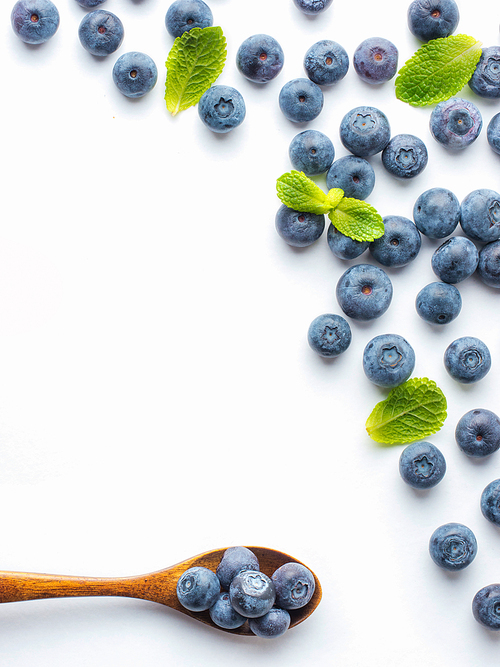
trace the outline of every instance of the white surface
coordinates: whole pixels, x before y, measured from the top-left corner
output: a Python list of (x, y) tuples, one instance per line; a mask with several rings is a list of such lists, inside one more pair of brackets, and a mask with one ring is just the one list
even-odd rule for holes
[[(418, 258), (406, 268), (389, 271), (394, 287), (393, 305), (382, 318), (366, 325), (352, 322), (353, 342), (345, 354), (329, 364), (309, 350), (305, 336), (311, 319), (322, 312), (339, 312), (334, 285), (348, 265), (331, 255), (324, 237), (305, 251), (289, 248), (275, 233), (275, 179), (290, 168), (287, 145), (303, 127), (284, 120), (276, 101), (285, 81), (303, 75), (302, 58), (308, 47), (321, 38), (336, 39), (351, 55), (362, 39), (376, 34), (392, 40), (399, 48), (401, 65), (419, 46), (405, 25), (408, 2), (336, 2), (325, 14), (309, 20), (288, 0), (210, 0), (215, 20), (228, 37), (228, 62), (218, 82), (236, 86), (247, 101), (247, 118), (242, 126), (224, 137), (210, 133), (192, 108), (172, 119), (164, 108), (164, 63), (172, 42), (162, 23), (169, 3), (158, 0), (110, 0), (102, 7), (121, 16), (126, 38), (116, 54), (102, 60), (90, 56), (78, 42), (77, 27), (85, 12), (72, 0), (58, 0), (62, 23), (53, 39), (39, 48), (26, 47), (10, 30), (10, 2), (1, 9), (3, 88), (2, 187), (0, 239), (0, 557), (1, 569), (104, 576), (137, 574), (157, 570), (209, 549), (238, 544), (259, 544), (278, 548), (309, 564), (323, 583), (324, 599), (312, 618), (277, 641), (239, 638), (213, 630), (157, 604), (123, 599), (51, 600), (0, 605), (0, 655), (8, 667), (211, 665), (226, 666), (324, 665), (432, 667), (455, 663), (473, 667), (497, 664), (500, 635), (485, 631), (471, 616), (471, 600), (480, 587), (500, 580), (500, 534), (479, 512), (479, 497), (486, 484), (500, 475), (500, 453), (476, 464), (460, 453), (452, 435), (460, 415), (477, 406), (499, 412), (500, 293), (472, 278), (459, 285), (464, 305), (459, 319), (437, 331), (418, 318), (413, 305), (418, 290), (435, 278), (429, 262), (437, 243), (424, 238)], [(417, 361), (414, 375), (433, 377), (449, 399), (449, 418), (432, 440), (447, 457), (448, 473), (440, 485), (426, 494), (413, 492), (398, 476), (399, 447), (382, 449), (367, 437), (363, 423), (374, 405), (388, 393), (367, 382), (361, 367), (362, 350), (371, 337), (388, 331), (402, 334), (414, 345)], [(474, 188), (500, 188), (500, 159), (487, 145), (485, 128), (500, 103), (473, 97), (484, 117), (484, 129), (476, 143), (458, 155), (448, 153), (428, 134), (429, 109), (414, 109), (396, 100), (392, 83), (373, 88), (359, 81), (352, 66), (342, 82), (326, 90), (323, 113), (309, 125), (331, 136), (339, 158), (346, 153), (337, 134), (342, 115), (358, 104), (376, 105), (388, 115), (393, 133), (412, 132), (427, 142), (429, 167), (412, 182), (398, 182), (383, 171), (379, 155), (371, 159), (378, 180), (369, 201), (383, 214), (411, 216), (415, 197), (431, 186), (449, 187), (461, 199)], [(436, 568), (426, 549), (431, 531), (448, 521), (459, 521), (473, 528), (480, 548), (473, 565), (453, 577)], [(235, 51), (244, 38), (259, 31), (271, 34), (282, 43), (287, 61), (280, 76), (265, 86), (252, 85), (235, 70)], [(448, 377), (441, 360), (447, 344), (461, 335), (477, 335), (491, 347), (492, 372), (476, 386), (461, 386)], [(158, 63), (159, 83), (149, 95), (133, 102), (120, 95), (110, 77), (115, 58), (129, 50), (145, 51)], [(500, 12), (495, 1), (460, 2), (460, 29), (489, 45), (498, 44)]]

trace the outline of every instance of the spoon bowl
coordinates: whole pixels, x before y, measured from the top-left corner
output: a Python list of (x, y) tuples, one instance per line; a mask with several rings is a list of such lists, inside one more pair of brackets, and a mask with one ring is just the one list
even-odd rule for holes
[[(107, 578), (70, 576), (0, 571), (0, 603), (61, 597), (118, 596), (148, 600), (165, 605), (219, 630), (239, 635), (254, 636), (246, 623), (239, 628), (231, 630), (222, 629), (212, 621), (208, 611), (200, 612), (192, 612), (183, 607), (178, 601), (176, 589), (178, 579), (188, 569), (194, 567), (205, 567), (215, 572), (227, 548), (209, 551), (190, 558), (166, 569), (139, 576)], [(262, 572), (271, 578), (275, 570), (288, 562), (304, 563), (282, 552), (268, 548), (251, 546), (247, 547), (256, 555)], [(291, 619), (290, 628), (295, 627), (311, 615), (318, 605), (322, 597), (321, 584), (313, 572), (315, 583), (315, 591), (310, 601), (302, 608), (289, 611)]]

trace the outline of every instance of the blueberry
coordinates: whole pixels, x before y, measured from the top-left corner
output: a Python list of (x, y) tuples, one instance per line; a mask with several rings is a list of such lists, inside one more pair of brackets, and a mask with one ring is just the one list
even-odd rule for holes
[(460, 220), (460, 204), (458, 198), (449, 190), (445, 188), (435, 187), (424, 191), (417, 199), (414, 205), (413, 212), (413, 217), (415, 224), (421, 233), (429, 238), (436, 239), (445, 238), (454, 232)]
[(447, 523), (437, 528), (433, 533), (430, 539), (429, 546), (429, 551), (432, 559), (439, 566), (450, 571), (457, 571), (466, 568), (474, 559), (477, 553), (477, 542), (474, 533), (465, 525), (458, 523)]
[(481, 280), (487, 285), (494, 288), (500, 288), (500, 240), (486, 244), (482, 247), (479, 253), (479, 260), (477, 268), (477, 272)]
[(287, 119), (293, 122), (307, 122), (316, 118), (322, 110), (324, 101), (323, 93), (320, 87), (308, 78), (297, 78), (289, 81), (283, 86), (279, 94), (279, 107)]
[(481, 495), (480, 504), (481, 512), (486, 519), (498, 526), (500, 526), (500, 479), (495, 479), (486, 486)]
[(387, 171), (397, 178), (406, 179), (412, 178), (420, 174), (426, 168), (428, 161), (428, 156), (427, 149), (423, 141), (414, 135), (408, 134), (401, 134), (393, 136), (382, 152), (382, 163)]
[(478, 251), (474, 243), (470, 239), (459, 236), (454, 236), (447, 240), (436, 249), (433, 254), (431, 259), (431, 263), (433, 271), (443, 282), (450, 283), (457, 283), (463, 281), (474, 273), (478, 265), (479, 255)]
[(500, 98), (500, 46), (490, 46), (492, 47), (483, 48), (481, 56), (474, 72), (468, 83), (472, 91), (479, 96), (486, 98)]
[(94, 8), (100, 5), (106, 1), (107, 0), (77, 0), (78, 4), (82, 7), (87, 8)]
[(259, 33), (249, 37), (242, 42), (238, 49), (236, 56), (236, 65), (241, 74), (250, 80), (259, 83), (265, 83), (273, 79), (281, 72), (284, 62), (284, 54), (282, 48), (276, 39), (266, 34)]
[(102, 10), (96, 10), (85, 15), (80, 24), (78, 32), (79, 38), (83, 47), (93, 55), (98, 56), (106, 56), (116, 51), (120, 46), (124, 37), (124, 28), (120, 19), (114, 14), (108, 11)]
[(468, 100), (456, 97), (438, 103), (431, 113), (429, 123), (430, 132), (434, 138), (447, 149), (458, 150), (464, 149), (474, 142), (480, 134), (483, 122), (481, 114), (477, 106)]
[(424, 441), (420, 441), (408, 445), (403, 451), (399, 460), (399, 469), (402, 479), (413, 488), (418, 489), (427, 489), (436, 486), (444, 477), (446, 470), (446, 464), (444, 456), (438, 448), (431, 443)]
[(244, 100), (240, 92), (234, 88), (226, 85), (213, 85), (203, 94), (198, 104), (198, 110), (199, 116), (204, 124), (212, 131), (218, 133), (227, 133), (242, 124), (246, 114), (246, 108)]
[(355, 50), (353, 57), (353, 65), (356, 72), (363, 81), (369, 84), (378, 84), (386, 82), (393, 78), (397, 71), (398, 59), (398, 50), (392, 42), (382, 37), (372, 37), (362, 41)]
[(328, 245), (333, 254), (340, 259), (345, 260), (355, 259), (361, 255), (369, 246), (369, 241), (358, 241), (342, 234), (333, 224), (330, 224), (327, 231), (327, 239)]
[(175, 38), (180, 36), (185, 32), (190, 30), (195, 27), (202, 28), (212, 26), (213, 22), (213, 17), (210, 7), (202, 0), (175, 0), (168, 8), (165, 18), (165, 25), (169, 34)]
[(446, 349), (444, 355), (444, 361), (445, 367), (449, 374), (457, 381), (464, 384), (468, 384), (476, 382), (484, 378), (489, 371), (491, 366), (491, 356), (488, 347), (478, 338), (469, 336), (465, 336), (453, 341)]
[(127, 97), (134, 98), (138, 98), (143, 96), (152, 90), (156, 83), (157, 79), (157, 68), (155, 63), (149, 55), (139, 52), (127, 52), (118, 58), (113, 68), (112, 73), (113, 79), (120, 92)]
[(226, 629), (235, 629), (240, 627), (248, 620), (243, 616), (237, 613), (232, 606), (230, 600), (229, 592), (221, 592), (216, 600), (209, 609), (209, 614), (212, 621), (219, 627)]
[(316, 15), (321, 12), (327, 9), (331, 4), (333, 0), (294, 0), (295, 5), (304, 13), (308, 15)]
[(350, 345), (352, 336), (350, 326), (344, 318), (338, 315), (332, 314), (324, 314), (315, 318), (311, 323), (308, 330), (308, 343), (313, 350), (322, 357), (329, 358), (335, 357), (343, 353)]
[(325, 39), (314, 43), (306, 52), (303, 63), (308, 78), (318, 85), (328, 86), (336, 83), (344, 78), (349, 68), (349, 58), (347, 52), (341, 45), (334, 41)]
[(326, 135), (317, 130), (305, 130), (294, 137), (289, 146), (289, 155), (293, 168), (303, 172), (309, 176), (319, 175), (326, 172), (332, 164), (335, 154), (335, 150), (332, 142)]
[(315, 580), (313, 575), (304, 565), (294, 562), (289, 562), (276, 569), (271, 578), (275, 586), (276, 594), (276, 606), (288, 610), (292, 610), (301, 608), (308, 604), (314, 594), (315, 588)]
[(297, 247), (305, 247), (310, 245), (316, 241), (324, 231), (325, 223), (325, 217), (321, 214), (306, 213), (287, 207), (283, 204), (278, 210), (276, 215), (275, 222), (276, 229), (278, 233), (289, 245)]
[(220, 583), (215, 573), (207, 568), (201, 567), (192, 567), (185, 571), (178, 580), (176, 589), (178, 600), (182, 606), (191, 611), (197, 612), (207, 610), (214, 604), (220, 593)]
[(275, 587), (271, 579), (263, 573), (259, 571), (245, 570), (236, 575), (231, 582), (229, 593), (232, 606), (238, 613), (247, 618), (256, 618), (264, 615), (273, 607), (275, 599)]
[(249, 627), (254, 634), (262, 638), (275, 638), (280, 636), (288, 630), (291, 620), (289, 612), (281, 608), (272, 608), (268, 613), (263, 616), (249, 620)]
[(391, 132), (389, 123), (385, 114), (377, 108), (369, 106), (360, 106), (351, 110), (343, 117), (340, 127), (340, 138), (345, 148), (353, 154), (359, 157), (367, 157), (375, 154), (383, 150), (389, 142)]
[(370, 264), (359, 264), (351, 267), (344, 272), (337, 283), (336, 292), (338, 303), (346, 315), (356, 320), (371, 320), (379, 317), (386, 312), (390, 305), (392, 299), (393, 289), (390, 279), (384, 270)]
[(253, 552), (245, 547), (237, 546), (226, 549), (220, 562), (216, 570), (216, 573), (224, 590), (228, 590), (232, 580), (241, 570), (260, 570), (259, 561)]
[(472, 607), (473, 616), (483, 626), (491, 630), (500, 630), (500, 584), (491, 584), (480, 589), (473, 598)]
[(398, 386), (406, 381), (413, 372), (415, 364), (415, 354), (412, 347), (405, 338), (397, 334), (382, 334), (375, 337), (368, 342), (363, 353), (363, 369), (367, 378), (375, 384), (382, 387), (391, 388)]
[(479, 458), (483, 458), (492, 454), (500, 448), (500, 421), (498, 416), (489, 410), (480, 408), (472, 410), (463, 415), (457, 424), (455, 431), (455, 437), (457, 444), (462, 451), (470, 457)]
[(369, 249), (373, 257), (384, 266), (391, 267), (401, 267), (406, 265), (415, 259), (419, 252), (421, 247), (421, 238), (420, 233), (414, 223), (410, 220), (402, 216), (391, 215), (383, 218), (384, 226), (384, 234), (370, 243)]
[(472, 239), (486, 243), (500, 239), (500, 194), (494, 190), (488, 189), (477, 189), (468, 194), (461, 203), (461, 219), (460, 224), (465, 234)]
[(421, 289), (417, 295), (415, 304), (418, 315), (424, 320), (429, 323), (439, 325), (447, 324), (455, 319), (460, 313), (462, 306), (462, 300), (459, 290), (452, 284), (441, 282), (432, 282)]
[(491, 119), (488, 125), (487, 130), (487, 140), (490, 146), (495, 153), (500, 154), (500, 113), (496, 113)]
[(339, 188), (343, 190), (346, 197), (363, 200), (367, 198), (373, 190), (375, 183), (375, 173), (373, 168), (368, 161), (363, 158), (352, 155), (348, 155), (336, 160), (331, 166), (327, 173), (326, 182), (328, 188)]
[(58, 29), (60, 18), (57, 8), (50, 0), (18, 0), (13, 7), (11, 14), (11, 23), (14, 31), (19, 38), (23, 41), (30, 44), (40, 44), (45, 42), (51, 38)]
[(410, 32), (422, 41), (427, 41), (438, 38), (446, 37), (452, 34), (457, 27), (460, 17), (458, 7), (455, 0), (414, 0), (410, 5), (408, 9), (407, 16), (408, 25)]

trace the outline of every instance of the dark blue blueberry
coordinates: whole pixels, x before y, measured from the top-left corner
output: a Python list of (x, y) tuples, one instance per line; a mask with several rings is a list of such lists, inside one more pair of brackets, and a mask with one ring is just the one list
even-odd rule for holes
[(78, 4), (82, 7), (89, 9), (90, 8), (94, 8), (100, 5), (106, 1), (107, 0), (77, 0)]
[(201, 567), (192, 567), (185, 571), (180, 577), (176, 586), (178, 600), (182, 606), (191, 611), (197, 612), (207, 610), (214, 604), (220, 593), (220, 583), (215, 573), (207, 568)]
[(487, 140), (490, 146), (495, 153), (500, 154), (500, 113), (496, 113), (491, 119), (488, 125), (487, 130)]
[(40, 44), (45, 42), (53, 36), (58, 29), (60, 18), (57, 8), (50, 0), (18, 0), (13, 7), (11, 14), (11, 23), (14, 31), (19, 38), (23, 41), (30, 44)]
[(432, 559), (439, 567), (451, 571), (457, 571), (466, 568), (474, 559), (477, 553), (477, 542), (474, 533), (465, 525), (458, 523), (447, 523), (437, 528), (433, 533), (430, 539), (429, 546), (429, 551)]
[(308, 176), (318, 175), (326, 172), (331, 166), (335, 156), (335, 150), (332, 142), (326, 135), (317, 130), (305, 130), (294, 137), (289, 146), (289, 155), (292, 165), (296, 170), (304, 172)]
[(479, 458), (483, 458), (490, 455), (495, 452), (500, 448), (500, 421), (498, 416), (494, 413), (486, 409), (479, 408), (470, 411), (463, 415), (457, 424), (455, 431), (455, 437), (457, 444), (462, 451), (470, 457)]
[(480, 589), (473, 598), (472, 607), (473, 616), (479, 623), (490, 630), (500, 630), (500, 584), (491, 584)]
[(380, 84), (388, 81), (393, 78), (397, 71), (398, 59), (398, 50), (392, 42), (382, 37), (372, 37), (366, 39), (355, 49), (353, 57), (353, 65), (356, 72), (363, 81), (369, 84)]
[(472, 76), (469, 81), (469, 85), (472, 91), (479, 96), (486, 98), (500, 98), (500, 46), (490, 46), (482, 49), (482, 53), (480, 59)]
[(213, 22), (213, 17), (210, 7), (202, 0), (175, 0), (168, 8), (165, 18), (165, 26), (170, 35), (176, 38), (195, 27), (202, 28), (212, 26)]
[(308, 78), (297, 78), (287, 82), (282, 88), (279, 94), (279, 105), (282, 112), (289, 121), (296, 122), (307, 122), (316, 118), (322, 110), (324, 101), (323, 93), (320, 87)]
[(421, 289), (417, 295), (415, 304), (418, 315), (424, 320), (429, 323), (439, 325), (447, 324), (455, 319), (460, 313), (462, 306), (462, 300), (459, 290), (452, 284), (440, 282), (432, 282)]
[(257, 636), (263, 638), (275, 638), (280, 636), (288, 630), (291, 620), (289, 612), (281, 608), (272, 608), (268, 613), (261, 617), (255, 618), (249, 620), (249, 626), (252, 632)]
[(477, 272), (481, 280), (487, 285), (494, 288), (500, 288), (500, 240), (489, 243), (483, 246), (479, 253), (479, 260), (477, 268)]
[(483, 516), (488, 520), (498, 526), (500, 526), (500, 479), (495, 479), (486, 486), (481, 495), (480, 506)]
[(461, 203), (461, 219), (460, 224), (465, 234), (472, 239), (486, 243), (500, 239), (500, 194), (494, 190), (488, 189), (477, 189), (468, 194)]
[(275, 586), (276, 594), (276, 606), (288, 610), (298, 609), (304, 607), (311, 599), (315, 590), (315, 580), (313, 575), (304, 565), (294, 562), (289, 562), (276, 569), (272, 576), (272, 580)]
[(241, 570), (260, 570), (259, 561), (253, 552), (245, 547), (237, 546), (226, 549), (222, 558), (216, 570), (216, 573), (224, 590), (228, 590), (232, 580)]
[(308, 330), (308, 342), (311, 348), (319, 355), (326, 358), (333, 358), (343, 353), (350, 345), (352, 336), (350, 326), (344, 318), (338, 315), (332, 314), (322, 314), (314, 319), (311, 323)]
[(346, 236), (336, 229), (334, 225), (330, 224), (327, 231), (327, 241), (330, 249), (337, 258), (344, 260), (348, 260), (358, 258), (369, 246), (369, 241), (358, 241)]
[(157, 68), (155, 63), (149, 55), (139, 52), (127, 52), (118, 58), (113, 68), (112, 74), (114, 82), (121, 93), (127, 97), (134, 98), (138, 98), (143, 96), (152, 90), (156, 83), (157, 79)]
[(303, 65), (309, 79), (319, 85), (329, 86), (338, 82), (344, 78), (349, 68), (349, 58), (347, 52), (341, 45), (334, 41), (325, 39), (314, 43), (307, 51), (304, 58)]
[(333, 0), (294, 0), (295, 5), (304, 13), (308, 15), (316, 15), (321, 12), (327, 9), (331, 4)]
[(456, 28), (458, 24), (460, 16), (457, 4), (454, 0), (414, 0), (410, 5), (408, 9), (407, 16), (408, 26), (411, 33), (424, 42), (438, 38), (446, 37), (452, 34)]
[(463, 281), (474, 273), (478, 265), (479, 255), (478, 251), (474, 243), (470, 239), (459, 236), (454, 236), (447, 240), (436, 249), (433, 254), (431, 260), (431, 265), (434, 272), (443, 282), (450, 283), (457, 283)]
[(491, 368), (491, 356), (488, 348), (483, 341), (475, 337), (468, 336), (464, 336), (452, 342), (445, 351), (444, 356), (444, 364), (446, 369), (453, 379), (461, 383), (466, 384), (474, 383), (484, 378)]
[(375, 182), (375, 172), (369, 162), (363, 158), (352, 155), (348, 155), (337, 160), (333, 163), (328, 171), (326, 178), (326, 183), (328, 188), (339, 188), (343, 190), (346, 197), (363, 200), (367, 198), (373, 190)]
[(393, 293), (392, 283), (384, 270), (370, 264), (359, 264), (351, 267), (344, 272), (337, 283), (336, 292), (338, 303), (346, 315), (356, 320), (371, 320), (379, 317), (386, 312), (390, 305)]
[(316, 241), (324, 231), (325, 223), (325, 219), (324, 215), (302, 212), (286, 207), (283, 203), (278, 210), (275, 219), (275, 224), (277, 232), (289, 245), (297, 247), (305, 247), (310, 245)]
[(460, 204), (458, 198), (449, 190), (445, 188), (435, 187), (422, 193), (417, 199), (414, 205), (413, 212), (413, 217), (415, 224), (420, 232), (429, 238), (436, 239), (445, 238), (454, 232), (460, 220)]
[(246, 108), (244, 100), (240, 92), (234, 88), (226, 85), (213, 85), (203, 94), (198, 104), (198, 110), (199, 116), (203, 123), (212, 131), (218, 133), (226, 133), (241, 125), (246, 115)]
[(275, 78), (282, 70), (284, 63), (284, 54), (281, 46), (276, 39), (266, 34), (256, 34), (245, 39), (238, 49), (236, 56), (236, 64), (239, 71), (249, 80), (259, 83), (265, 83)]
[(235, 611), (230, 602), (230, 597), (228, 592), (221, 592), (215, 602), (209, 609), (209, 614), (212, 621), (219, 627), (226, 629), (235, 629), (240, 627), (245, 623), (247, 619)]
[(393, 136), (382, 152), (382, 163), (387, 171), (397, 178), (406, 179), (412, 178), (420, 174), (426, 168), (428, 161), (428, 155), (426, 147), (423, 141), (414, 135), (408, 134), (401, 134)]
[(432, 136), (447, 149), (458, 150), (464, 149), (474, 142), (480, 134), (483, 122), (481, 114), (477, 106), (468, 100), (456, 97), (441, 102), (437, 104), (430, 115), (429, 126)]
[(391, 215), (383, 218), (384, 226), (384, 234), (370, 243), (369, 249), (373, 257), (384, 266), (391, 267), (401, 267), (406, 265), (415, 259), (419, 252), (421, 247), (421, 238), (420, 233), (414, 223), (410, 220), (402, 216)]
[(93, 55), (98, 56), (106, 56), (116, 51), (120, 46), (124, 37), (124, 28), (120, 19), (114, 14), (108, 11), (102, 10), (96, 10), (85, 15), (80, 24), (78, 32), (79, 38), (83, 47)]
[(398, 386), (406, 381), (412, 374), (415, 364), (415, 354), (412, 347), (405, 338), (397, 334), (382, 334), (375, 337), (367, 343), (363, 353), (363, 369), (367, 378), (375, 384), (382, 387), (391, 388)]
[(438, 448), (431, 443), (424, 441), (420, 441), (408, 445), (403, 451), (399, 460), (399, 469), (402, 479), (413, 488), (418, 489), (427, 489), (436, 486), (444, 477), (446, 470), (446, 464), (444, 456)]
[(340, 130), (340, 138), (345, 148), (353, 154), (360, 157), (367, 157), (378, 153), (384, 149), (389, 142), (391, 132), (389, 123), (385, 114), (375, 107), (367, 106), (361, 106), (353, 109), (346, 114), (341, 121)]
[(256, 618), (264, 615), (273, 607), (275, 599), (275, 588), (273, 583), (269, 577), (260, 571), (245, 570), (236, 575), (232, 580), (229, 591), (231, 604), (238, 613), (247, 618)]

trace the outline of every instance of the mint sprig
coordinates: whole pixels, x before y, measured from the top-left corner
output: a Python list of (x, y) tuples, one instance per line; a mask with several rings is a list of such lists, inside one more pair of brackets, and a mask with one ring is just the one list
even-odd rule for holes
[(282, 175), (277, 181), (277, 193), (282, 203), (288, 207), (305, 213), (328, 214), (333, 225), (344, 235), (359, 241), (366, 241), (370, 242), (384, 234), (384, 226), (382, 218), (375, 208), (366, 202), (352, 198), (346, 198), (342, 189), (338, 188), (331, 188), (327, 194), (302, 172), (293, 170)]
[(432, 40), (422, 45), (410, 59), (401, 68), (395, 81), (396, 97), (402, 101), (414, 106), (425, 106), (435, 104), (448, 99), (458, 93), (467, 83), (473, 74), (482, 52), (481, 42), (467, 35), (460, 34)]
[(224, 67), (227, 53), (225, 36), (219, 26), (203, 28), (195, 27), (176, 38), (169, 53), (165, 64), (167, 69), (165, 99), (168, 111), (174, 116), (180, 112), (198, 103), (201, 97), (220, 75)]
[(411, 379), (390, 391), (386, 399), (376, 405), (366, 422), (366, 429), (370, 437), (380, 443), (391, 445), (410, 443), (429, 436), (440, 430), (447, 416), (447, 403), (444, 395), (435, 382), (424, 377)]

